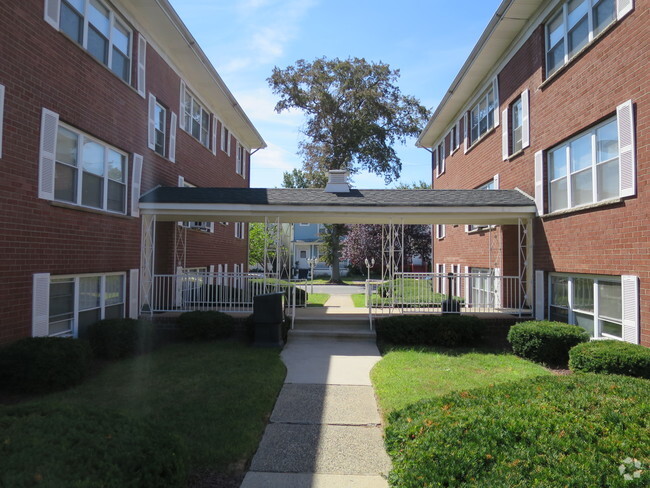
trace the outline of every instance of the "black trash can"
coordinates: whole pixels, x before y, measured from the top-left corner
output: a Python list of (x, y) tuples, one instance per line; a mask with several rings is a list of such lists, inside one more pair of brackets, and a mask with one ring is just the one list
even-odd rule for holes
[(281, 347), (285, 344), (282, 338), (282, 324), (284, 320), (285, 296), (283, 292), (273, 293), (258, 295), (253, 298), (254, 346), (265, 347)]
[(309, 269), (299, 269), (298, 272), (298, 279), (308, 279), (309, 277)]

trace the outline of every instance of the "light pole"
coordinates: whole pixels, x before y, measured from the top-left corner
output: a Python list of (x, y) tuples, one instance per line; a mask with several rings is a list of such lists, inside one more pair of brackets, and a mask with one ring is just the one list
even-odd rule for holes
[(374, 268), (375, 260), (373, 257), (369, 262), (368, 258), (365, 258), (364, 262), (366, 267), (367, 267), (367, 276), (368, 276), (366, 284), (366, 306), (368, 307), (372, 306), (370, 304), (371, 297), (370, 296), (370, 270), (373, 266)]
[(318, 263), (318, 259), (317, 257), (314, 257), (307, 259), (307, 261), (310, 267), (311, 273), (311, 292), (313, 295), (313, 287), (314, 273), (314, 269), (317, 263)]

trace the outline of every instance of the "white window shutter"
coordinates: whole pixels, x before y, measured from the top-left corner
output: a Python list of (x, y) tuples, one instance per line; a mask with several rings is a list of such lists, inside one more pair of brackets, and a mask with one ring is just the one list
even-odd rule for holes
[(529, 105), (529, 90), (527, 89), (523, 91), (521, 97), (522, 103), (522, 149), (529, 147), (530, 143), (530, 129), (529, 112), (530, 114)]
[(33, 275), (33, 296), (32, 319), (32, 337), (41, 337), (49, 335), (49, 306), (50, 284), (50, 273), (37, 273)]
[(447, 293), (447, 287), (446, 268), (446, 264), (443, 263), (441, 266), (442, 276), (443, 274), (442, 285), (442, 293), (445, 294)]
[(636, 172), (635, 149), (635, 134), (633, 104), (631, 99), (617, 107), (618, 144), (619, 146), (619, 173), (620, 197), (634, 196), (636, 193)]
[(184, 187), (184, 177), (179, 175), (178, 178), (178, 187)]
[(454, 146), (453, 146), (456, 150), (460, 145), (460, 136), (459, 132), (460, 128), (460, 119), (459, 119), (456, 124), (455, 129), (455, 137)]
[(136, 319), (140, 316), (139, 302), (139, 269), (131, 269), (129, 272), (129, 318)]
[(471, 296), (470, 289), (471, 283), (470, 270), (469, 266), (465, 266), (464, 268), (465, 280), (464, 290), (465, 294), (464, 299), (465, 297), (465, 306), (467, 307), (471, 305)]
[(469, 114), (465, 113), (464, 118), (464, 153), (467, 153), (468, 149), (468, 115)]
[(176, 143), (177, 121), (177, 117), (176, 113), (172, 112), (170, 120), (169, 137), (169, 144), (168, 157), (171, 162), (175, 162)]
[(619, 20), (621, 19), (630, 12), (631, 12), (634, 6), (634, 0), (617, 0), (617, 19)]
[(134, 153), (133, 156), (132, 190), (131, 201), (131, 215), (135, 217), (139, 217), (139, 200), (141, 192), (141, 181), (143, 162), (143, 156)]
[(437, 146), (435, 146), (435, 147), (431, 154), (432, 162), (432, 174), (433, 172), (436, 176), (439, 176), (437, 164), (437, 155), (438, 151), (437, 150)]
[(145, 38), (140, 33), (138, 36), (138, 50), (137, 73), (137, 91), (144, 99), (146, 95), (146, 55), (147, 43)]
[(534, 159), (535, 161), (535, 202), (537, 209), (538, 215), (544, 215), (544, 190), (543, 167), (543, 151), (538, 151), (535, 155)]
[(215, 229), (215, 223), (213, 222), (209, 222), (209, 231), (210, 233), (214, 233)]
[(441, 173), (444, 173), (446, 170), (446, 165), (445, 146), (445, 142), (444, 137), (440, 147), (441, 149), (441, 154), (440, 158), (441, 162)]
[(184, 107), (186, 87), (185, 83), (181, 78), (180, 83), (180, 91), (179, 114), (179, 127), (184, 130), (186, 130), (185, 123), (185, 112)]
[(39, 197), (48, 200), (54, 200), (55, 163), (57, 138), (59, 115), (47, 109), (43, 108), (42, 113), (40, 141), (39, 170)]
[(509, 145), (508, 122), (508, 107), (502, 111), (502, 159), (507, 160), (509, 156)]
[(498, 77), (495, 76), (493, 80), (494, 95), (495, 99), (494, 118), (494, 127), (498, 127), (499, 125), (500, 104), (498, 84)]
[(214, 114), (212, 117), (213, 124), (212, 129), (212, 151), (213, 155), (216, 155), (217, 151), (217, 120), (218, 120)]
[(545, 301), (544, 278), (544, 270), (535, 270), (535, 320), (543, 320), (545, 316), (545, 311), (544, 307)]
[(494, 189), (497, 190), (501, 189), (500, 188), (500, 176), (499, 174), (495, 174), (493, 178)]
[(635, 344), (639, 344), (639, 281), (637, 276), (627, 275), (622, 275), (621, 279), (623, 339), (624, 340)]
[(59, 29), (60, 11), (60, 0), (45, 0), (44, 20), (57, 30)]
[(250, 153), (246, 150), (245, 150), (243, 155), (244, 157), (242, 165), (242, 176), (245, 180), (247, 176), (247, 170), (248, 162), (250, 157)]
[(148, 107), (148, 146), (150, 150), (155, 150), (155, 120), (156, 100), (155, 96), (149, 92)]
[(465, 232), (468, 233), (470, 232), (470, 225), (465, 225)]
[(2, 158), (2, 153), (3, 131), (3, 127), (4, 123), (3, 121), (5, 88), (3, 85), (0, 85), (0, 158)]

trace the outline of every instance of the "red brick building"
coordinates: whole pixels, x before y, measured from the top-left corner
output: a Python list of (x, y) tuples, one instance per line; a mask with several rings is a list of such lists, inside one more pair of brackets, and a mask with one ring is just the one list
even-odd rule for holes
[[(249, 187), (250, 153), (266, 145), (167, 0), (8, 0), (0, 3), (0, 209), (0, 344), (31, 335), (78, 335), (79, 329), (101, 318), (137, 315), (141, 245), (141, 225), (138, 207), (139, 196), (158, 186)], [(214, 223), (157, 223), (155, 272), (172, 274), (178, 267), (243, 271), (247, 265), (247, 238), (243, 225)], [(186, 252), (182, 261), (175, 249), (181, 234)]]
[[(648, 1), (618, 0), (504, 0), (419, 138), (418, 144), (433, 151), (433, 189), (518, 189), (535, 198), (538, 213), (533, 226), (535, 293), (529, 300), (537, 316), (581, 325), (595, 337), (617, 338), (650, 346), (650, 158), (650, 11)], [(517, 276), (517, 226), (439, 226), (433, 237), (436, 271), (487, 271), (499, 275)]]

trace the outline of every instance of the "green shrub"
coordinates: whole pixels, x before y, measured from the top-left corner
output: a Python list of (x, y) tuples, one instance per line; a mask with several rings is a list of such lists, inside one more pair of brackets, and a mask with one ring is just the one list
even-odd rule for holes
[(95, 356), (105, 359), (116, 359), (149, 352), (153, 349), (153, 336), (154, 332), (153, 325), (149, 322), (126, 318), (120, 319), (108, 319), (97, 322), (88, 327), (86, 332), (89, 342)]
[(569, 367), (574, 371), (615, 374), (619, 374), (650, 379), (650, 349), (643, 346), (615, 340), (599, 340), (577, 345), (569, 351)]
[(0, 349), (0, 388), (5, 390), (29, 393), (36, 393), (64, 389), (79, 383), (84, 379), (89, 369), (92, 353), (89, 345), (85, 340), (51, 337), (33, 337), (20, 340)]
[(416, 345), (452, 347), (474, 345), (480, 341), (485, 328), (483, 322), (478, 318), (473, 316), (451, 315), (440, 316), (436, 315), (402, 315), (379, 319), (376, 326), (378, 341), (398, 345)]
[(178, 324), (182, 337), (187, 340), (198, 341), (208, 341), (228, 338), (232, 335), (234, 328), (234, 319), (229, 315), (221, 312), (213, 311), (194, 311), (181, 314), (178, 319)]
[[(436, 486), (481, 488), (508, 487), (545, 488), (554, 487), (647, 487), (650, 483), (650, 474), (647, 470), (650, 450), (650, 389), (646, 380), (619, 376), (582, 374), (559, 377), (555, 376), (541, 377), (479, 389), (455, 392), (433, 400), (426, 400), (409, 406), (390, 415), (386, 435), (386, 444), (393, 466), (389, 479), (392, 487), (431, 487)], [(640, 459), (646, 469), (638, 480), (625, 481), (618, 468), (627, 457)]]
[(569, 358), (568, 354), (570, 349), (576, 345), (589, 340), (589, 334), (580, 327), (563, 323), (544, 321), (529, 321), (512, 326), (507, 337), (515, 354), (521, 357), (544, 364), (556, 366), (565, 366)]
[(2, 467), (0, 474), (0, 486), (16, 488), (37, 486), (47, 488), (67, 487), (72, 488), (155, 488), (184, 486), (187, 475), (186, 451), (176, 438), (143, 421), (128, 418), (113, 412), (97, 409), (36, 404), (27, 406), (0, 408), (0, 430), (2, 434), (0, 445), (0, 456)]

